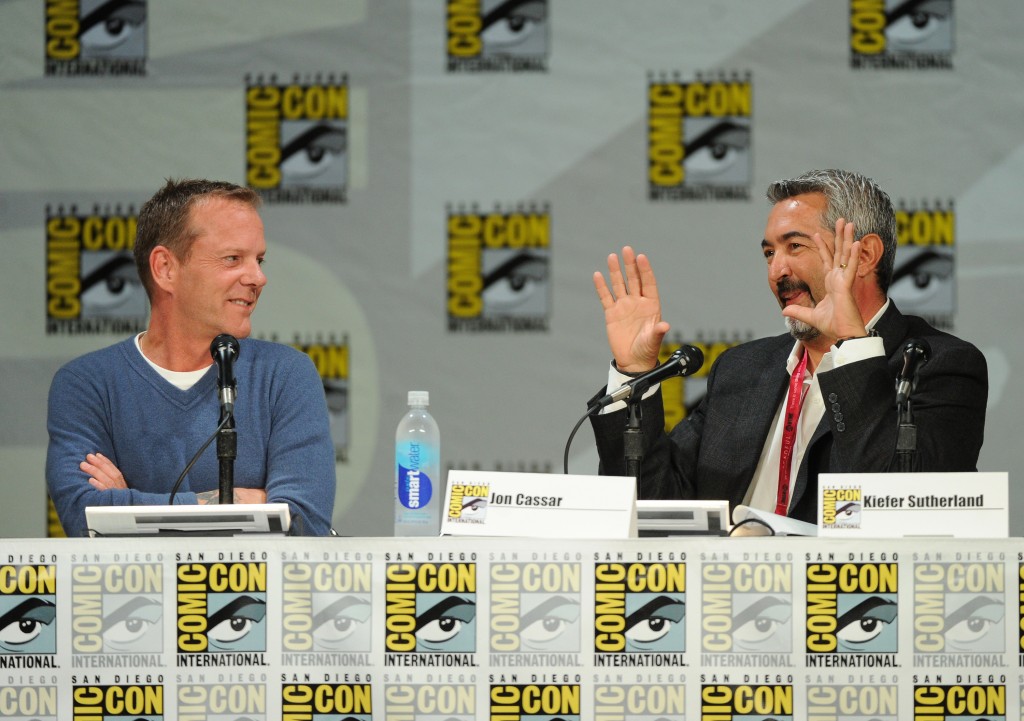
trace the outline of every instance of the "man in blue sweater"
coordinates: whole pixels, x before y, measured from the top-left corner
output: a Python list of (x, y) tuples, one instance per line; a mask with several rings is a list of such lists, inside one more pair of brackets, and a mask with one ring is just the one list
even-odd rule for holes
[[(167, 504), (174, 481), (219, 423), (217, 375), (210, 352), (211, 340), (224, 332), (242, 340), (234, 366), (237, 388), (234, 410), (238, 454), (234, 466), (234, 503), (289, 503), (294, 534), (325, 535), (329, 532), (335, 494), (335, 461), (322, 382), (310, 358), (288, 346), (249, 339), (251, 317), (267, 279), (261, 267), (266, 251), (258, 195), (248, 188), (209, 180), (171, 180), (140, 209), (135, 250), (136, 265), (152, 306), (149, 329), (135, 337), (71, 361), (57, 372), (51, 385), (48, 410), (49, 442), (46, 471), (48, 488), (66, 533), (75, 537), (87, 534), (84, 511), (87, 506)], [(192, 467), (175, 496), (174, 503), (201, 504), (218, 502), (219, 462), (212, 444)]]

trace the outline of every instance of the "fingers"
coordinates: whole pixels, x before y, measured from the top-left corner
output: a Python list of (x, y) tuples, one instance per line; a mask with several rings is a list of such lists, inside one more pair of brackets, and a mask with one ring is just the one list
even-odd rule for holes
[(94, 487), (101, 490), (117, 488), (126, 489), (127, 485), (123, 475), (110, 459), (99, 453), (87, 454), (86, 459), (80, 465), (80, 469), (90, 476), (89, 483)]

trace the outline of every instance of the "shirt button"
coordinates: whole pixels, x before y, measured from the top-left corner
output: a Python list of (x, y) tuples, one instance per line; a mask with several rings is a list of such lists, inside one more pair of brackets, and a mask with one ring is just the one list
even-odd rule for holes
[(828, 397), (829, 402), (834, 403), (838, 400), (838, 397), (836, 393), (830, 393)]
[(845, 429), (845, 424), (842, 422), (838, 422), (836, 426), (836, 429), (840, 432), (844, 431)]
[(837, 413), (833, 416), (837, 422), (841, 422), (843, 419), (843, 414), (841, 413)]
[(838, 412), (841, 408), (840, 404), (836, 403), (833, 403), (831, 407), (831, 408), (834, 412)]

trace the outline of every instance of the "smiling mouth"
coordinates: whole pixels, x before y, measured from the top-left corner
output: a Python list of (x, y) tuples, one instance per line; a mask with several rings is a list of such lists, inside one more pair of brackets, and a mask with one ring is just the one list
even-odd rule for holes
[(784, 307), (794, 304), (799, 303), (805, 295), (810, 300), (813, 306), (813, 299), (810, 294), (809, 287), (802, 283), (798, 283), (794, 281), (780, 283), (775, 290), (780, 303)]

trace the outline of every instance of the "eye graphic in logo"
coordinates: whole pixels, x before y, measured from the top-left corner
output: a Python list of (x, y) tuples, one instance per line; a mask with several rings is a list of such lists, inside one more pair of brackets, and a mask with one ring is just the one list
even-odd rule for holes
[(464, 496), (461, 513), (461, 517), (467, 518), (482, 519), (486, 514), (488, 503), (488, 499), (478, 497)]
[(480, 36), (483, 44), (481, 56), (518, 55), (535, 55), (547, 51), (547, 0), (502, 0), (492, 9), (485, 13), (482, 19), (482, 28)]
[[(54, 653), (56, 632), (54, 622), (57, 607), (52, 601), (41, 597), (33, 596), (18, 602), (0, 615), (0, 652), (24, 654), (41, 653)], [(6, 599), (0, 598), (0, 602)]]
[(850, 501), (839, 504), (836, 508), (835, 522), (838, 524), (851, 524), (849, 525), (859, 524), (862, 507), (861, 503), (856, 501)]
[(1001, 597), (966, 595), (947, 595), (947, 606), (952, 606), (960, 601), (964, 602), (945, 617), (944, 631), (947, 651), (958, 652), (1001, 651), (1003, 647), (1003, 621), (1005, 612)]
[(571, 652), (579, 650), (580, 640), (579, 624), (580, 610), (578, 601), (561, 595), (539, 594), (522, 594), (521, 599), (524, 609), (529, 607), (520, 618), (520, 637), (523, 650), (529, 652)]
[[(750, 125), (732, 120), (712, 120), (687, 118), (686, 123), (686, 155), (684, 163), (687, 184), (732, 184), (746, 182), (749, 174)], [(694, 132), (691, 138), (691, 128)]]
[(921, 52), (951, 51), (953, 27), (952, 18), (952, 0), (903, 0), (886, 14), (886, 28), (887, 50), (892, 53), (905, 52)]
[(543, 312), (546, 308), (546, 291), (548, 275), (548, 258), (534, 253), (526, 252), (513, 252), (493, 251), (486, 254), (487, 261), (500, 260), (497, 264), (487, 263), (493, 267), (484, 274), (482, 296), (485, 308), (491, 312)]
[[(299, 121), (287, 121), (282, 124), (282, 142), (280, 168), (283, 185), (313, 184), (317, 185), (332, 184), (345, 181), (347, 174), (344, 159), (347, 148), (347, 129), (326, 123), (314, 123)], [(295, 135), (285, 142), (284, 136), (288, 131)]]
[(894, 269), (889, 295), (903, 307), (929, 311), (953, 312), (954, 259), (952, 254), (926, 249), (907, 257), (901, 258), (902, 262)]
[[(682, 652), (685, 648), (685, 601), (662, 594), (635, 593), (627, 595), (626, 642), (625, 652)], [(630, 612), (631, 607), (637, 609)]]
[[(106, 0), (81, 17), (79, 29), (81, 46), (81, 57), (86, 58), (119, 57), (139, 57), (145, 52), (145, 35), (144, 28), (147, 12), (146, 3), (138, 0)], [(87, 2), (83, 1), (83, 10), (87, 6)]]
[[(314, 599), (313, 634), (314, 648), (321, 651), (369, 651), (371, 626), (368, 622), (371, 616), (371, 606), (368, 594), (348, 594), (338, 597), (334, 594), (315, 594)], [(317, 606), (324, 604), (320, 598), (325, 598), (331, 602), (318, 611)]]
[(159, 622), (162, 615), (162, 606), (158, 599), (142, 596), (125, 597), (108, 595), (104, 601), (119, 604), (116, 608), (104, 616), (102, 629), (103, 647), (104, 652), (158, 652), (162, 650), (162, 630)]
[(417, 618), (415, 635), (417, 639), (416, 652), (470, 652), (475, 650), (475, 623), (476, 605), (473, 600), (455, 595), (443, 594), (417, 594), (417, 605), (426, 608)]
[(209, 616), (207, 635), (210, 650), (215, 652), (236, 651), (265, 651), (265, 622), (266, 606), (263, 600), (249, 595), (227, 594), (209, 594), (208, 601), (212, 610), (217, 601), (222, 601), (223, 605)]
[(791, 604), (788, 599), (779, 597), (749, 594), (737, 594), (732, 598), (738, 611), (733, 618), (733, 646), (735, 651), (749, 652), (758, 651), (791, 652)]
[[(897, 638), (897, 605), (895, 601), (876, 595), (866, 597), (851, 608), (840, 615), (838, 619), (836, 635), (838, 643), (837, 650), (842, 652), (874, 653), (895, 651)], [(854, 595), (853, 601), (864, 597), (858, 595)]]
[(125, 253), (114, 253), (97, 252), (82, 254), (83, 269), (93, 261), (100, 261), (86, 272), (82, 280), (81, 291), (82, 317), (144, 317), (147, 312), (147, 298), (137, 272), (133, 257)]

